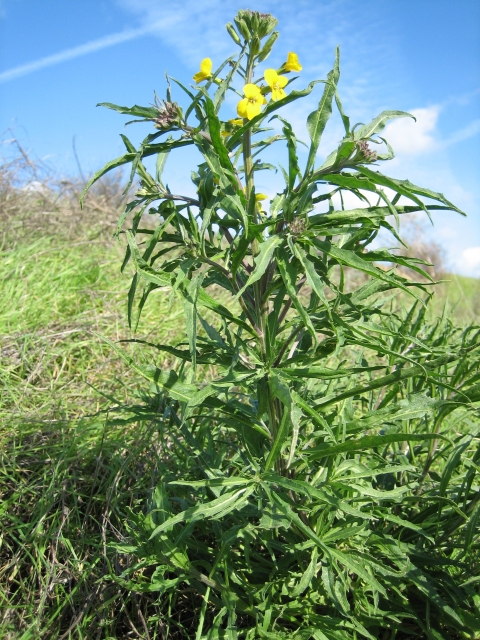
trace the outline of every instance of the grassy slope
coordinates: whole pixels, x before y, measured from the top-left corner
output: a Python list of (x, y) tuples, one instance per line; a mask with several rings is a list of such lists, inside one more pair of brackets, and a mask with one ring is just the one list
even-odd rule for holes
[[(111, 421), (106, 429), (105, 414), (87, 417), (112, 405), (112, 395), (120, 402), (134, 402), (143, 387), (97, 335), (118, 339), (128, 337), (125, 300), (130, 278), (118, 274), (122, 251), (116, 243), (102, 239), (89, 242), (76, 238), (53, 239), (44, 235), (38, 239), (3, 247), (0, 263), (1, 299), (9, 302), (0, 308), (1, 367), (0, 372), (0, 450), (3, 454), (0, 469), (1, 514), (0, 571), (0, 637), (14, 640), (44, 638), (161, 638), (169, 625), (174, 632), (189, 623), (182, 618), (182, 598), (192, 597), (179, 593), (178, 600), (152, 604), (150, 596), (133, 595), (126, 587), (106, 576), (121, 573), (124, 559), (107, 549), (108, 542), (122, 537), (125, 509), (139, 504), (155, 484), (156, 474), (170, 462), (160, 454), (161, 432), (147, 419), (134, 418), (131, 422)], [(142, 338), (169, 341), (183, 333), (182, 311), (176, 303), (170, 309), (167, 295), (156, 291), (147, 307), (139, 331)], [(477, 319), (480, 308), (480, 281), (454, 276), (449, 284), (440, 285), (434, 309), (439, 312), (447, 298), (459, 323)], [(166, 357), (161, 355), (156, 362), (166, 366)], [(150, 407), (154, 414), (162, 407)]]

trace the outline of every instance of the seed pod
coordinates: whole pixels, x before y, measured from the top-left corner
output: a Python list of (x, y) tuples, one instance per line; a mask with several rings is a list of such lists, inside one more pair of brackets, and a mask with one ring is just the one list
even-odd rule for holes
[(233, 24), (229, 22), (226, 26), (227, 31), (236, 44), (240, 46), (241, 42), (240, 38), (234, 28)]
[(262, 61), (266, 59), (270, 53), (275, 42), (278, 39), (279, 33), (278, 31), (275, 31), (266, 42), (258, 56), (258, 61)]

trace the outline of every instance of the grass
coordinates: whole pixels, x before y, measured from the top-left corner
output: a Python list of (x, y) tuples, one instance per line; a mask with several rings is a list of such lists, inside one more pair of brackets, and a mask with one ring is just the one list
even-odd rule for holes
[[(125, 520), (128, 509), (141, 509), (161, 474), (173, 472), (163, 431), (163, 405), (151, 400), (137, 376), (128, 369), (99, 337), (120, 340), (131, 336), (126, 319), (126, 294), (130, 279), (119, 272), (123, 249), (111, 237), (112, 224), (91, 225), (99, 210), (92, 206), (79, 228), (52, 235), (50, 226), (40, 223), (18, 240), (20, 220), (14, 230), (5, 220), (1, 221), (4, 238), (0, 263), (0, 284), (3, 303), (0, 312), (0, 498), (0, 637), (9, 640), (117, 638), (171, 639), (190, 637), (188, 611), (199, 605), (188, 588), (169, 596), (131, 591), (120, 575), (131, 559), (109, 545), (126, 540)], [(183, 310), (160, 291), (153, 293), (142, 317), (138, 333), (144, 338), (168, 343), (183, 334)], [(453, 275), (450, 282), (439, 286), (433, 312), (439, 313), (446, 300), (457, 323), (478, 321), (480, 310), (480, 281)], [(45, 204), (34, 199), (29, 210), (37, 215)], [(168, 367), (169, 356), (162, 355), (156, 362)], [(147, 358), (144, 350), (136, 350), (137, 359)]]

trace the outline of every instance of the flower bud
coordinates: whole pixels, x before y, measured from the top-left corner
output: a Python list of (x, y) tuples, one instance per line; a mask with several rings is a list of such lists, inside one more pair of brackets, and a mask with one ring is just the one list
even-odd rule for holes
[(250, 39), (250, 33), (246, 24), (245, 21), (237, 16), (237, 17), (234, 18), (235, 23), (239, 31), (246, 41)]
[(260, 41), (259, 37), (255, 34), (251, 39), (250, 46), (250, 52), (252, 55), (256, 55), (259, 53), (260, 49)]
[(275, 31), (266, 42), (258, 56), (258, 61), (262, 61), (266, 59), (270, 53), (275, 42), (279, 36), (279, 32)]
[(178, 126), (183, 122), (183, 112), (177, 103), (165, 101), (161, 102), (156, 101), (156, 107), (158, 111), (157, 117), (154, 120), (154, 127), (158, 129), (165, 129), (167, 130), (173, 127)]
[(258, 34), (260, 38), (262, 38), (270, 34), (277, 25), (279, 21), (275, 17), (270, 14), (259, 14), (260, 18), (258, 30)]
[(228, 24), (227, 22), (226, 28), (229, 34), (236, 44), (240, 46), (241, 42), (240, 38), (234, 28), (233, 24), (229, 22)]

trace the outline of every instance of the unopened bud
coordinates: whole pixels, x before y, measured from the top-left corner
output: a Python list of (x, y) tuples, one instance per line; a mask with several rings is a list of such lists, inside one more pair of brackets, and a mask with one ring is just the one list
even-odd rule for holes
[(354, 159), (363, 162), (375, 162), (377, 159), (377, 152), (370, 149), (370, 148), (366, 140), (361, 140), (356, 143), (357, 151), (356, 155), (355, 155)]
[(250, 51), (251, 55), (256, 55), (259, 53), (260, 49), (260, 41), (259, 37), (255, 34), (251, 39), (250, 46)]
[(163, 103), (156, 101), (156, 105), (158, 112), (157, 116), (154, 120), (154, 127), (158, 129), (169, 129), (176, 125), (180, 124), (183, 118), (182, 110), (180, 108), (177, 103), (173, 102), (163, 101)]
[(259, 14), (260, 18), (258, 30), (258, 34), (260, 38), (262, 38), (270, 34), (277, 25), (279, 21), (275, 17), (270, 14)]
[(244, 20), (238, 17), (235, 17), (234, 21), (239, 31), (246, 41), (250, 39), (250, 33), (246, 24)]
[(269, 55), (276, 40), (278, 39), (279, 33), (278, 31), (275, 31), (266, 42), (263, 47), (258, 57), (258, 61), (262, 61), (266, 59)]
[(240, 46), (241, 42), (240, 38), (234, 28), (234, 27), (232, 23), (227, 23), (226, 28), (229, 34), (236, 44)]

